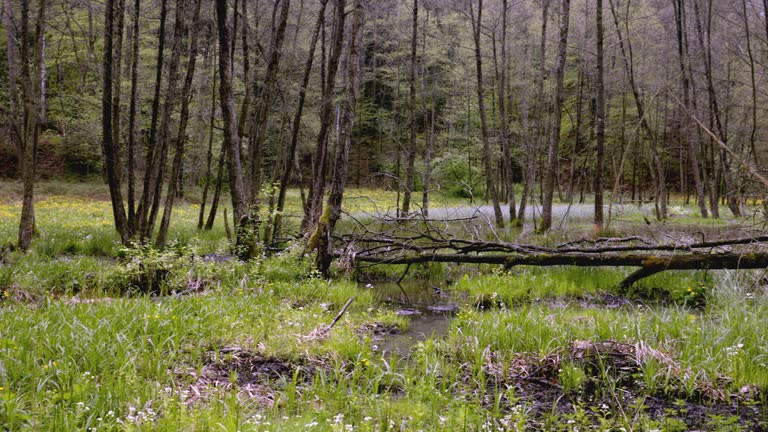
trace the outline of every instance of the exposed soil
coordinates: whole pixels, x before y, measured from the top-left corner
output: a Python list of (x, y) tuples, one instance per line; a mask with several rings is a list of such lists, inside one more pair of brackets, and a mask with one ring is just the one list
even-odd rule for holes
[[(599, 418), (627, 416), (630, 421), (640, 412), (656, 420), (672, 418), (685, 423), (689, 429), (711, 430), (714, 418), (731, 418), (747, 431), (768, 431), (767, 407), (757, 387), (745, 387), (735, 391), (729, 390), (729, 378), (719, 376), (715, 382), (696, 381), (692, 387), (684, 387), (684, 378), (690, 371), (683, 369), (665, 354), (641, 344), (631, 345), (610, 341), (600, 342), (576, 341), (567, 351), (540, 358), (522, 355), (516, 358), (506, 368), (494, 359), (498, 356), (489, 352), (484, 368), (490, 378), (489, 387), (513, 387), (516, 400), (507, 400), (510, 409), (517, 404), (526, 406), (533, 421), (530, 426), (541, 425), (546, 417), (553, 415), (557, 417), (573, 413), (578, 406), (597, 424)], [(654, 360), (659, 366), (659, 375), (668, 374), (670, 381), (651, 392), (643, 381), (641, 364)], [(560, 373), (569, 364), (579, 366), (586, 374), (576, 388), (566, 388)]]
[(370, 335), (375, 338), (379, 338), (389, 336), (397, 335), (401, 333), (399, 328), (394, 325), (377, 322), (371, 323), (366, 323), (362, 325), (358, 328), (358, 333), (362, 335)]
[(320, 368), (324, 367), (318, 360), (306, 359), (285, 359), (264, 356), (256, 352), (236, 347), (226, 347), (216, 351), (209, 352), (206, 356), (205, 365), (199, 374), (192, 373), (196, 378), (195, 382), (190, 385), (186, 403), (193, 404), (207, 399), (207, 395), (218, 390), (227, 390), (236, 386), (240, 397), (247, 398), (265, 406), (272, 406), (275, 400), (275, 394), (295, 378), (300, 383), (307, 383)]

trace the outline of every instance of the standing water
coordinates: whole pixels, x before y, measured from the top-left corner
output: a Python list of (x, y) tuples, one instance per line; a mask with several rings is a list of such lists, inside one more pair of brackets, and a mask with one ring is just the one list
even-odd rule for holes
[(397, 314), (409, 318), (408, 328), (400, 333), (374, 336), (374, 350), (386, 357), (394, 355), (405, 358), (416, 344), (429, 338), (441, 337), (447, 333), (453, 315), (459, 307), (451, 302), (451, 298), (443, 284), (438, 285), (426, 280), (412, 280), (399, 283), (380, 283), (366, 286), (375, 291), (377, 296), (380, 300), (393, 306)]

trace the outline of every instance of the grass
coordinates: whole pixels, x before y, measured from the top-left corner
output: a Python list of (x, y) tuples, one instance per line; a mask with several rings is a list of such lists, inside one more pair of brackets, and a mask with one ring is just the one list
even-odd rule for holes
[[(341, 276), (330, 282), (314, 277), (298, 246), (272, 257), (246, 263), (208, 259), (209, 254), (228, 252), (222, 226), (202, 235), (195, 230), (196, 204), (179, 205), (172, 226), (173, 246), (166, 250), (121, 250), (112, 231), (109, 205), (89, 186), (78, 185), (70, 197), (51, 184), (53, 194), (43, 197), (36, 208), (40, 233), (29, 254), (6, 253), (0, 269), (0, 429), (37, 431), (86, 430), (128, 431), (181, 430), (263, 431), (510, 430), (765, 430), (765, 390), (768, 386), (768, 294), (758, 272), (667, 272), (647, 279), (631, 293), (619, 293), (615, 287), (630, 269), (537, 268), (523, 267), (504, 273), (487, 267), (435, 265), (411, 269), (411, 285), (425, 288), (451, 278), (439, 301), (456, 303), (460, 310), (449, 321), (447, 332), (414, 342), (406, 358), (384, 355), (374, 348), (384, 336), (370, 329), (391, 328), (407, 335), (409, 319), (395, 313), (399, 306), (384, 302), (376, 292), (377, 278), (399, 277), (403, 269), (368, 270), (372, 289)], [(19, 203), (10, 198), (0, 203), (0, 244), (14, 239)], [(141, 292), (141, 275), (158, 275), (158, 297)], [(350, 199), (348, 211), (374, 211), (370, 200)], [(356, 299), (333, 329), (326, 328), (349, 298)], [(388, 193), (379, 193), (373, 203), (394, 202)]]

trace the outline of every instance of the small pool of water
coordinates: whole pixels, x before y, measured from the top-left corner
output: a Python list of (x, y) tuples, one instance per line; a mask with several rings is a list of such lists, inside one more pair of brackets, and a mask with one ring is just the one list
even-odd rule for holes
[(373, 341), (375, 350), (387, 358), (393, 355), (405, 358), (416, 344), (429, 338), (441, 337), (447, 333), (454, 313), (458, 310), (454, 295), (447, 290), (445, 282), (441, 283), (431, 281), (411, 279), (398, 284), (389, 282), (384, 282), (360, 285), (373, 290), (381, 301), (390, 305), (400, 315), (409, 318), (409, 327), (400, 334), (376, 336)]
[(406, 357), (414, 346), (420, 342), (430, 338), (435, 338), (443, 336), (448, 332), (452, 315), (444, 313), (434, 314), (421, 314), (409, 315), (410, 319), (408, 328), (400, 334), (381, 336), (373, 339), (374, 350), (386, 358), (393, 356)]

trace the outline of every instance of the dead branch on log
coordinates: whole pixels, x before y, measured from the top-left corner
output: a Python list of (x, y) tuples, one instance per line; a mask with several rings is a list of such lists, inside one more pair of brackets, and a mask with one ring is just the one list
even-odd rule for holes
[(507, 269), (517, 266), (573, 266), (590, 267), (605, 266), (638, 268), (620, 283), (620, 289), (627, 289), (636, 282), (651, 275), (670, 270), (741, 269), (768, 269), (768, 235), (762, 234), (734, 238), (707, 240), (701, 232), (701, 241), (694, 241), (689, 232), (686, 241), (669, 237), (672, 241), (663, 243), (639, 236), (616, 238), (581, 239), (564, 243), (553, 247), (481, 239), (479, 235), (467, 229), (470, 238), (458, 238), (445, 227), (438, 227), (430, 221), (410, 218), (406, 224), (401, 217), (395, 226), (390, 218), (382, 222), (380, 231), (376, 231), (375, 224), (358, 222), (356, 232), (335, 237), (337, 244), (345, 245), (344, 256), (350, 256), (349, 246), (354, 245), (354, 263), (372, 265), (395, 264), (410, 266), (414, 264), (434, 262), (445, 263), (502, 265)]
[(606, 253), (602, 254), (565, 252), (557, 254), (494, 254), (476, 255), (454, 254), (421, 254), (396, 257), (360, 256), (355, 259), (359, 262), (379, 264), (413, 264), (430, 262), (504, 265), (507, 269), (520, 265), (543, 266), (569, 266), (592, 267), (602, 266), (621, 267), (641, 267), (638, 271), (631, 274), (619, 284), (620, 288), (626, 289), (639, 280), (657, 273), (670, 270), (759, 269), (768, 268), (768, 252), (756, 253), (695, 253), (672, 255), (644, 254), (626, 254)]

